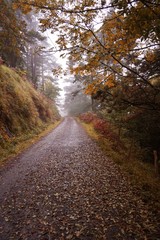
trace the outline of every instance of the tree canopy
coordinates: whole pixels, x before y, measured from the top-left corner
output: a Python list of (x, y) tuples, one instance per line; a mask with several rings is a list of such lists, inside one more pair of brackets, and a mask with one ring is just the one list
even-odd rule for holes
[[(102, 91), (106, 97), (110, 96), (114, 97), (119, 93), (119, 99), (124, 102), (132, 105), (146, 107), (150, 109), (157, 109), (157, 97), (159, 93), (159, 87), (155, 86), (151, 80), (154, 76), (160, 74), (157, 70), (153, 72), (152, 68), (157, 69), (159, 62), (160, 28), (160, 5), (158, 0), (152, 1), (145, 0), (141, 1), (137, 0), (129, 1), (125, 0), (99, 1), (99, 2), (91, 0), (85, 1), (48, 1), (44, 0), (38, 1), (32, 0), (24, 1), (18, 0), (14, 2), (14, 8), (21, 8), (24, 13), (30, 12), (33, 7), (42, 13), (40, 21), (42, 30), (51, 28), (53, 33), (58, 32), (58, 38), (57, 43), (59, 46), (59, 50), (65, 50), (70, 53), (70, 58), (74, 63), (71, 67), (71, 71), (76, 74), (80, 74), (86, 76), (84, 82), (86, 89), (86, 93), (94, 95)], [(142, 101), (135, 101), (135, 97), (142, 93), (147, 98)], [(148, 99), (147, 95), (146, 91), (153, 95), (152, 99)], [(129, 97), (126, 93), (129, 86), (130, 92)], [(146, 71), (146, 66), (150, 67), (147, 75)]]

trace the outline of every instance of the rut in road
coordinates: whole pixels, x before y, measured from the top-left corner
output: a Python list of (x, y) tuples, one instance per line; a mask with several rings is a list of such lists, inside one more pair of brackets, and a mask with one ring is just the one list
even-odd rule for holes
[(1, 170), (0, 201), (1, 199), (0, 226), (0, 240), (7, 240), (11, 239), (18, 240), (65, 240), (69, 239), (78, 240), (114, 240), (119, 239), (125, 240), (158, 239), (158, 230), (156, 220), (152, 214), (148, 212), (147, 208), (140, 199), (133, 192), (128, 182), (112, 161), (107, 158), (92, 139), (90, 139), (81, 126), (72, 118), (66, 118), (56, 129), (22, 154), (18, 158), (7, 164)]

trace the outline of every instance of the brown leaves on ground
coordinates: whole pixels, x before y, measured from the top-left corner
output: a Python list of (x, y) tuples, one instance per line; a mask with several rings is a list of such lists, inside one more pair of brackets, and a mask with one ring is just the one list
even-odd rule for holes
[(150, 212), (140, 199), (133, 191), (126, 179), (113, 163), (102, 152), (98, 147), (94, 141), (89, 138), (81, 127), (73, 119), (68, 118), (57, 128), (50, 134), (24, 153), (13, 163), (8, 164), (1, 172), (2, 184), (0, 188), (1, 193), (1, 219), (0, 240), (12, 239), (47, 240), (47, 239), (58, 240), (107, 240), (157, 239), (159, 236), (157, 216)]

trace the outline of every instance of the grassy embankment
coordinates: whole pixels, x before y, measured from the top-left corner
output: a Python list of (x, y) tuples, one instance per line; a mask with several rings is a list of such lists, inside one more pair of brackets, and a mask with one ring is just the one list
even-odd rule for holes
[(91, 117), (91, 121), (85, 121), (88, 119), (85, 117), (81, 117), (80, 121), (81, 121), (82, 125), (90, 136), (97, 141), (100, 146), (105, 152), (105, 154), (115, 162), (120, 168), (124, 173), (132, 185), (134, 189), (141, 197), (144, 202), (148, 204), (153, 210), (157, 211), (160, 207), (160, 195), (159, 176), (155, 175), (154, 165), (147, 163), (143, 160), (143, 152), (135, 145), (132, 146), (132, 149), (130, 148), (132, 144), (131, 140), (123, 138), (121, 139), (118, 138), (118, 133), (114, 132), (114, 128), (110, 129), (110, 128), (106, 131), (109, 135), (100, 133), (100, 121), (95, 117)]
[(58, 125), (60, 118), (56, 107), (53, 103), (40, 93), (36, 91), (30, 82), (26, 78), (23, 74), (17, 72), (13, 69), (11, 69), (3, 65), (0, 65), (0, 165), (8, 158), (16, 155), (25, 149), (45, 135), (54, 128)]

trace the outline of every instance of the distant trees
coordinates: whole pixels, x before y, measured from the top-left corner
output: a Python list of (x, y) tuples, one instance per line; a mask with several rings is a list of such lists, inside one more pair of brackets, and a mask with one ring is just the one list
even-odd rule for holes
[(65, 98), (64, 107), (68, 115), (74, 116), (91, 110), (92, 109), (91, 102), (91, 97), (86, 95), (83, 90), (83, 86), (79, 84), (72, 81), (68, 81), (71, 83), (69, 83), (70, 85), (65, 87)]
[(28, 78), (32, 81), (35, 87), (39, 86), (38, 85), (38, 75), (40, 75), (40, 67), (42, 60), (40, 57), (41, 52), (41, 48), (40, 46), (41, 42), (45, 39), (43, 36), (33, 29), (27, 32), (27, 36), (26, 49), (24, 57), (25, 61), (25, 67), (27, 71)]
[(54, 101), (55, 101), (56, 97), (60, 95), (59, 94), (60, 88), (57, 86), (56, 85), (51, 77), (49, 75), (48, 77), (46, 76), (44, 80), (44, 85), (41, 87), (43, 87), (43, 91), (44, 95), (48, 97), (50, 99)]
[[(66, 87), (65, 85), (64, 91), (65, 89), (65, 100), (64, 104), (65, 112), (69, 115), (73, 116), (76, 115), (92, 110), (92, 101), (90, 96), (85, 94), (84, 91), (84, 85), (82, 80), (84, 77), (77, 74), (73, 74), (75, 75), (68, 76), (68, 77), (65, 82), (68, 83)], [(73, 66), (73, 64), (70, 57), (70, 60), (69, 58), (67, 64), (69, 67)], [(70, 75), (70, 72), (69, 73)]]

